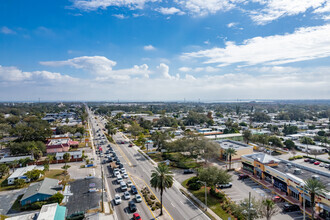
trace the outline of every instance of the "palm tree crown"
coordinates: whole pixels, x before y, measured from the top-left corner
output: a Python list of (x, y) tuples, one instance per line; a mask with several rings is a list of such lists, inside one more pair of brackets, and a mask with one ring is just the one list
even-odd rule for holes
[(314, 219), (314, 214), (315, 200), (315, 196), (316, 194), (323, 195), (327, 190), (325, 185), (320, 181), (314, 178), (310, 178), (305, 181), (305, 189), (310, 193), (312, 209), (312, 219)]
[(160, 163), (156, 169), (152, 171), (150, 183), (153, 188), (160, 191), (161, 199), (161, 214), (159, 215), (162, 215), (162, 206), (163, 208), (162, 199), (163, 191), (166, 191), (166, 188), (171, 188), (173, 184), (173, 179), (172, 172), (168, 169), (170, 168), (163, 163)]
[(237, 153), (237, 151), (233, 148), (229, 148), (225, 150), (225, 152), (227, 155), (228, 157), (229, 155), (229, 169), (231, 169), (231, 165), (232, 155), (236, 155)]

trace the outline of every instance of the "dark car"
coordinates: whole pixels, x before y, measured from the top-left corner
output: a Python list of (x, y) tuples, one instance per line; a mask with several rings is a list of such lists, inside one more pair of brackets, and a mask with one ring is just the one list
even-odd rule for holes
[(118, 161), (119, 159), (119, 158), (115, 156), (113, 159), (113, 161)]
[(240, 180), (242, 180), (245, 179), (250, 177), (246, 174), (240, 174), (238, 178)]
[(133, 145), (131, 144), (129, 144), (128, 147), (133, 147)]
[(308, 158), (303, 161), (305, 162), (309, 162), (310, 158), (309, 160)]
[(121, 163), (119, 159), (116, 161), (116, 165), (122, 164)]
[(108, 160), (108, 162), (113, 162), (113, 158), (111, 157), (109, 157)]
[(128, 205), (129, 206), (129, 210), (132, 212), (138, 211), (137, 210), (136, 206), (134, 202), (135, 201), (130, 201)]
[(286, 203), (285, 205), (284, 203), (283, 210), (285, 212), (299, 211), (300, 209), (301, 208), (297, 205), (291, 204)]
[(190, 174), (194, 173), (192, 169), (185, 169), (183, 173), (184, 174)]
[(133, 185), (132, 184), (131, 189), (132, 194), (137, 194), (138, 193), (137, 188)]
[(314, 163), (316, 161), (314, 159), (310, 159), (309, 162), (310, 163)]
[(120, 163), (118, 166), (119, 168), (123, 168), (123, 164)]

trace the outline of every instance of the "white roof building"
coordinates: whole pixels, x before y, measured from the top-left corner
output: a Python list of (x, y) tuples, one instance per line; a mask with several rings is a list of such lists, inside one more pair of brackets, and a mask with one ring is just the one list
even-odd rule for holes
[(43, 170), (43, 167), (37, 167), (36, 165), (33, 165), (29, 166), (18, 168), (8, 177), (8, 185), (12, 185), (16, 179), (24, 179), (26, 183), (30, 181), (25, 175), (28, 171), (31, 171), (35, 169)]

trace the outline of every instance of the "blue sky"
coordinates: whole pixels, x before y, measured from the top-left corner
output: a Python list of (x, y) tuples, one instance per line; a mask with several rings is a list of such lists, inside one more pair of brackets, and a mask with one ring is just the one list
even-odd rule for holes
[(12, 0), (3, 2), (0, 7), (0, 101), (47, 100), (101, 100), (162, 101), (191, 100), (212, 101), (234, 99), (330, 99), (330, 2), (326, 0), (178, 0), (171, 1), (149, 0), (72, 0), (40, 1)]

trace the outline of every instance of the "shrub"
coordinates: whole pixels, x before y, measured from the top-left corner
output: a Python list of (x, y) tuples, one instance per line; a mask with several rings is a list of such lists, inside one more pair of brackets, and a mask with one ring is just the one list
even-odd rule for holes
[(291, 161), (296, 159), (294, 157), (290, 157), (289, 160)]
[(159, 208), (161, 207), (161, 203), (159, 202), (157, 202), (155, 203), (156, 207), (160, 207)]
[(199, 177), (194, 177), (190, 179), (187, 183), (188, 187), (191, 183), (195, 183), (200, 180)]
[(201, 183), (191, 183), (190, 185), (189, 183), (188, 189), (195, 191), (200, 189), (201, 187)]
[(151, 195), (150, 198), (151, 200), (155, 200), (157, 198), (153, 195)]
[(212, 188), (210, 190), (210, 194), (220, 200), (221, 202), (225, 200), (225, 195), (223, 193), (217, 192)]
[(157, 208), (154, 206), (150, 209), (153, 211)]
[(61, 193), (58, 192), (52, 196), (48, 199), (48, 202), (53, 203), (59, 203), (59, 205), (62, 201), (64, 197)]

